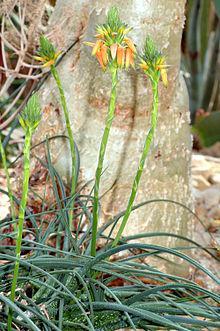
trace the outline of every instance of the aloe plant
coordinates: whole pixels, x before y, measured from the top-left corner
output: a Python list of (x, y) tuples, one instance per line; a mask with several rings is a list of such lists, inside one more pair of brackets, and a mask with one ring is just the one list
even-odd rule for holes
[(93, 48), (92, 55), (95, 55), (99, 62), (103, 70), (109, 69), (111, 76), (112, 83), (110, 99), (107, 117), (106, 120), (105, 127), (100, 146), (97, 166), (95, 178), (94, 193), (93, 215), (92, 232), (91, 253), (92, 257), (96, 255), (96, 248), (97, 234), (99, 211), (99, 193), (100, 181), (103, 168), (103, 164), (109, 135), (115, 113), (116, 101), (116, 89), (118, 81), (118, 69), (128, 68), (134, 65), (134, 60), (136, 49), (131, 39), (129, 39), (126, 35), (132, 29), (121, 21), (119, 15), (117, 8), (113, 7), (108, 11), (107, 23), (97, 27), (97, 34), (96, 36), (97, 40), (95, 43), (87, 42), (85, 43)]

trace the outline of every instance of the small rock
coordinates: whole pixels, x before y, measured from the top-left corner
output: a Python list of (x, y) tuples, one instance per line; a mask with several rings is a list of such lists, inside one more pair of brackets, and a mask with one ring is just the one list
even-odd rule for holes
[(216, 174), (212, 174), (209, 178), (210, 179), (208, 179), (211, 184), (220, 184), (220, 173), (214, 173)]
[(204, 176), (197, 174), (199, 175), (194, 175), (192, 181), (193, 187), (197, 189), (202, 191), (210, 187), (211, 185), (209, 181), (204, 178)]
[(206, 189), (198, 194), (198, 191), (197, 194), (197, 203), (201, 204), (203, 205), (205, 210), (206, 210), (206, 216), (213, 219), (219, 219), (220, 217), (220, 185), (214, 185), (209, 188)]

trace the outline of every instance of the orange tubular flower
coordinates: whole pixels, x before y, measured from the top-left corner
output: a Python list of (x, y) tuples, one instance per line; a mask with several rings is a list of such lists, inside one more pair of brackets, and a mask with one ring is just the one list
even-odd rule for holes
[(104, 66), (106, 66), (108, 62), (108, 51), (107, 53), (108, 48), (104, 43), (101, 47), (101, 55), (103, 62)]
[(133, 68), (134, 66), (134, 54), (130, 48), (126, 48), (126, 56), (125, 65), (126, 69), (129, 68), (130, 64)]
[(111, 54), (113, 61), (116, 57), (118, 45), (116, 44), (112, 44), (110, 47)]
[(101, 50), (98, 50), (96, 53), (96, 57), (98, 60), (103, 70), (107, 69), (106, 68), (106, 66), (104, 64)]
[(136, 49), (134, 44), (132, 40), (125, 36), (130, 32), (131, 28), (121, 21), (117, 12), (118, 11), (114, 10), (109, 12), (107, 19), (107, 23), (97, 26), (97, 32), (94, 36), (98, 39), (95, 43), (87, 42), (84, 43), (92, 48), (92, 55), (97, 58), (104, 71), (108, 66), (115, 66), (119, 68), (124, 68), (128, 69), (130, 66), (134, 66), (134, 59), (136, 55)]
[(125, 48), (122, 46), (118, 46), (117, 51), (117, 63), (120, 68), (123, 68), (124, 67), (125, 57)]
[(100, 40), (97, 40), (94, 46), (92, 51), (92, 55), (96, 55), (96, 54), (100, 49), (100, 48), (103, 44), (104, 43)]
[(136, 53), (136, 49), (134, 44), (132, 40), (128, 38), (124, 38), (125, 43), (127, 44), (128, 48), (130, 48), (131, 51), (135, 54)]
[(161, 78), (163, 83), (166, 88), (168, 84), (167, 73), (167, 67), (168, 67), (165, 63), (165, 59), (166, 58), (162, 57), (157, 61), (156, 69), (160, 71), (161, 75)]

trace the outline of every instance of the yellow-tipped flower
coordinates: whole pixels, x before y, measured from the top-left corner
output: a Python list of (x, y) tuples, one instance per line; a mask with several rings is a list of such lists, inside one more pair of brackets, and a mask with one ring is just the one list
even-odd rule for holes
[(96, 55), (96, 54), (100, 49), (103, 44), (104, 43), (100, 40), (97, 40), (97, 41), (94, 46), (92, 50), (92, 55)]
[(166, 88), (168, 84), (167, 75), (167, 70), (168, 64), (167, 66), (165, 62), (165, 58), (162, 54), (162, 53), (157, 50), (151, 38), (147, 37), (146, 40), (144, 50), (141, 56), (140, 57), (140, 62), (139, 66), (142, 68), (146, 75), (148, 75), (151, 80), (157, 81), (161, 77), (163, 83)]
[(168, 67), (165, 63), (165, 59), (164, 57), (160, 57), (162, 58), (158, 59), (156, 68), (160, 71), (162, 80), (165, 87), (167, 87), (168, 83), (167, 74), (167, 67)]
[(38, 56), (34, 56), (34, 59), (41, 62), (42, 63), (42, 67), (50, 67), (55, 64), (57, 59), (61, 53), (61, 51), (56, 52), (55, 48), (45, 36), (41, 36), (40, 39), (40, 46), (38, 52), (37, 51)]
[(108, 65), (114, 65), (120, 68), (129, 68), (130, 66), (134, 66), (134, 60), (136, 53), (136, 48), (132, 40), (125, 36), (132, 28), (128, 26), (120, 20), (118, 10), (116, 7), (112, 7), (109, 11), (107, 17), (107, 23), (97, 26), (97, 34), (94, 36), (98, 39), (95, 43), (87, 42), (84, 43), (92, 48), (92, 55), (95, 55), (104, 71)]

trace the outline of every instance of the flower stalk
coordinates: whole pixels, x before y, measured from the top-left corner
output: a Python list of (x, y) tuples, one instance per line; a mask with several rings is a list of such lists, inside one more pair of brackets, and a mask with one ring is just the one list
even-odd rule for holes
[[(32, 135), (39, 123), (41, 118), (41, 113), (39, 104), (37, 99), (34, 94), (30, 99), (27, 105), (21, 114), (20, 119), (20, 123), (25, 133), (25, 139), (23, 153), (23, 162), (24, 166), (23, 175), (23, 180), (22, 195), (20, 203), (19, 213), (18, 218), (17, 235), (16, 242), (16, 259), (14, 269), (10, 298), (13, 303), (15, 299), (15, 293), (16, 289), (19, 270), (21, 251), (22, 237), (26, 206), (27, 202), (29, 182), (30, 172), (30, 155), (31, 141)], [(13, 310), (9, 309), (8, 322), (8, 331), (12, 331), (12, 311)]]
[(74, 141), (73, 134), (71, 127), (67, 105), (65, 96), (64, 92), (58, 72), (55, 66), (53, 64), (51, 67), (51, 72), (56, 82), (60, 95), (61, 104), (63, 109), (66, 124), (66, 128), (68, 133), (70, 148), (72, 163), (71, 166), (71, 177), (72, 175), (71, 184), (71, 191), (70, 195), (72, 200), (70, 204), (69, 219), (70, 230), (73, 230), (73, 214), (74, 202), (74, 198), (76, 187), (76, 177), (77, 173), (76, 166), (76, 154)]
[(134, 60), (136, 53), (136, 49), (133, 42), (126, 35), (132, 29), (120, 20), (118, 9), (116, 7), (112, 7), (109, 11), (107, 17), (107, 23), (97, 26), (97, 33), (95, 36), (97, 39), (95, 43), (89, 42), (84, 43), (92, 48), (92, 55), (96, 57), (101, 67), (104, 71), (110, 69), (112, 85), (111, 88), (111, 93), (105, 127), (100, 146), (98, 159), (98, 163), (95, 176), (94, 194), (93, 213), (92, 233), (91, 252), (92, 257), (96, 255), (96, 249), (97, 233), (99, 213), (99, 195), (100, 181), (103, 168), (103, 164), (110, 131), (115, 114), (116, 102), (116, 91), (118, 80), (118, 69), (127, 69), (131, 66), (134, 67)]
[(99, 152), (98, 163), (95, 176), (94, 194), (93, 213), (92, 235), (91, 250), (91, 255), (94, 256), (96, 255), (96, 243), (98, 223), (99, 209), (99, 193), (100, 181), (102, 172), (105, 153), (111, 126), (114, 118), (115, 113), (116, 99), (116, 89), (118, 81), (118, 72), (117, 67), (113, 67), (111, 70), (112, 86), (108, 112), (106, 120), (105, 129), (102, 138)]
[(152, 82), (153, 96), (153, 105), (151, 115), (151, 127), (146, 137), (143, 150), (137, 171), (134, 179), (130, 196), (126, 210), (120, 227), (114, 240), (112, 244), (113, 247), (117, 245), (120, 239), (128, 220), (130, 215), (132, 211), (133, 204), (137, 193), (139, 184), (144, 167), (144, 165), (150, 149), (154, 135), (157, 123), (158, 103), (158, 84)]
[(149, 153), (151, 147), (155, 132), (157, 124), (158, 110), (158, 87), (160, 76), (165, 86), (167, 86), (167, 80), (165, 60), (162, 56), (160, 52), (158, 52), (154, 45), (153, 41), (149, 38), (147, 38), (143, 54), (140, 59), (141, 61), (140, 66), (144, 71), (145, 75), (150, 79), (153, 95), (152, 109), (151, 114), (151, 126), (147, 134), (144, 145), (138, 168), (134, 179), (131, 192), (125, 213), (115, 239), (113, 241), (112, 246), (115, 247), (118, 243), (121, 237), (127, 223), (130, 215), (132, 211), (133, 204), (135, 200), (146, 159)]
[(69, 206), (70, 207), (69, 214), (69, 224), (70, 230), (73, 230), (73, 219), (74, 199), (76, 187), (77, 174), (76, 161), (76, 154), (74, 140), (69, 115), (67, 104), (63, 87), (57, 70), (55, 66), (57, 60), (61, 52), (57, 52), (54, 47), (46, 37), (42, 36), (40, 38), (40, 47), (38, 51), (38, 56), (34, 56), (34, 58), (42, 63), (42, 67), (49, 67), (54, 78), (59, 91), (61, 103), (63, 110), (65, 119), (66, 127), (69, 139), (72, 166), (71, 164), (71, 190), (70, 194), (71, 202)]

